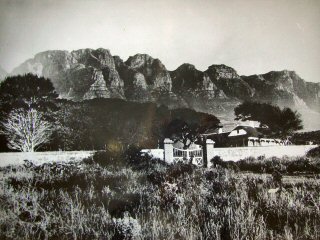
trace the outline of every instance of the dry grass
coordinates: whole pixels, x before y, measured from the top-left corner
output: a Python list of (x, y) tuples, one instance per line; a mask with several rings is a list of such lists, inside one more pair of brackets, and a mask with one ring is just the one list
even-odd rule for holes
[[(149, 159), (141, 159), (140, 162), (132, 158), (122, 161), (102, 155), (92, 161), (62, 165), (56, 164), (1, 169), (0, 192), (0, 239), (176, 239), (320, 239), (320, 182), (316, 175), (306, 181), (302, 178), (291, 177), (293, 181), (285, 175), (279, 183), (272, 174), (245, 174), (220, 166), (210, 169), (197, 168), (191, 165), (166, 166), (159, 163), (148, 163)], [(281, 183), (281, 191), (274, 194), (267, 193), (269, 189), (278, 187)]]

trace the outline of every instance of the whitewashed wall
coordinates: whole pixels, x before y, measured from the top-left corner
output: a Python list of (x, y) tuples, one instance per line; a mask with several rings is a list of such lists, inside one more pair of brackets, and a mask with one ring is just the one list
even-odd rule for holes
[(305, 155), (308, 151), (317, 145), (291, 145), (289, 146), (276, 146), (254, 147), (244, 147), (222, 148), (214, 148), (208, 157), (208, 163), (210, 166), (210, 160), (215, 156), (219, 156), (225, 161), (238, 161), (245, 158), (252, 156), (253, 157), (265, 156), (266, 158), (275, 156), (276, 157), (280, 157), (287, 156), (291, 157), (297, 156), (301, 156)]
[(141, 150), (142, 153), (147, 154), (153, 158), (156, 159), (164, 160), (164, 149), (145, 149)]
[(4, 167), (10, 165), (22, 165), (24, 162), (24, 160), (28, 160), (32, 162), (36, 165), (39, 165), (44, 163), (57, 162), (82, 161), (81, 160), (88, 157), (89, 157), (93, 155), (94, 151), (54, 151), (50, 152), (42, 152), (24, 153), (20, 152), (4, 153), (0, 153), (0, 167)]

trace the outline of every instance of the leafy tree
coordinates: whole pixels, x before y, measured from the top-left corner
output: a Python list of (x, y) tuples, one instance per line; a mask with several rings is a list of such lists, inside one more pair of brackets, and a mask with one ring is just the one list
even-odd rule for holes
[[(53, 121), (51, 112), (57, 110), (55, 100), (58, 96), (50, 80), (43, 77), (39, 77), (32, 74), (25, 74), (27, 75), (22, 75), (7, 77), (0, 85), (0, 118), (3, 123), (9, 124), (10, 122), (13, 124), (17, 124), (18, 114), (20, 119), (21, 117), (30, 115), (32, 117), (37, 115), (33, 113), (41, 114), (41, 121)], [(18, 149), (12, 147), (10, 141), (12, 141), (12, 136), (10, 136), (8, 129), (5, 128), (6, 124), (0, 124), (0, 131), (3, 135), (0, 135), (1, 147), (2, 150), (8, 150), (3, 146), (7, 145), (12, 149)], [(4, 133), (8, 133), (6, 137), (9, 142), (5, 141), (4, 137)]]
[(183, 143), (184, 149), (187, 149), (197, 138), (197, 134), (196, 127), (194, 126), (190, 126), (184, 121), (180, 119), (174, 119), (167, 126), (165, 135), (170, 138), (175, 142), (179, 141)]
[(201, 140), (200, 137), (201, 134), (208, 130), (212, 130), (217, 128), (220, 122), (215, 116), (208, 114), (203, 113), (199, 113), (189, 109), (177, 109), (172, 111), (171, 116), (172, 114), (173, 120), (165, 127), (165, 137), (169, 137), (175, 142), (180, 141), (183, 145), (184, 149), (186, 149), (193, 143)]
[(234, 112), (236, 116), (236, 120), (240, 120), (244, 121), (249, 120), (259, 121), (261, 126), (269, 127), (271, 134), (275, 136), (286, 137), (294, 132), (303, 128), (302, 121), (299, 114), (295, 111), (293, 111), (289, 108), (280, 109), (278, 106), (274, 106), (270, 104), (264, 103), (253, 102), (245, 101), (234, 109)]
[(34, 109), (27, 110), (23, 109), (13, 110), (9, 115), (6, 121), (1, 123), (3, 127), (2, 133), (4, 133), (7, 137), (8, 143), (8, 147), (11, 149), (17, 150), (25, 152), (33, 152), (43, 144), (50, 140), (50, 136), (52, 132), (52, 125), (48, 122), (43, 119), (43, 115), (38, 111)]
[(49, 109), (55, 109), (55, 105), (52, 101), (58, 97), (50, 80), (46, 78), (37, 76), (30, 73), (28, 74), (8, 77), (1, 83), (0, 88), (0, 105), (1, 111), (8, 113), (13, 109), (22, 108), (28, 109), (33, 108), (41, 111), (45, 111)]
[(184, 108), (180, 108), (182, 109), (175, 109), (171, 111), (171, 115), (172, 119), (180, 119), (186, 121), (186, 122), (190, 127), (192, 126), (196, 128), (197, 128), (197, 132), (202, 133), (206, 131), (207, 130), (212, 130), (217, 128), (220, 122), (218, 118), (213, 115), (194, 111), (195, 110)]

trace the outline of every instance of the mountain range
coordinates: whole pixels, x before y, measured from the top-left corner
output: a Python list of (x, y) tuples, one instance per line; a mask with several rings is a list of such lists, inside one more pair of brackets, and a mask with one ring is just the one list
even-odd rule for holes
[(220, 118), (223, 122), (227, 123), (233, 120), (233, 108), (243, 100), (253, 100), (272, 103), (282, 107), (287, 106), (302, 112), (304, 123), (306, 129), (320, 129), (320, 125), (315, 125), (314, 118), (320, 119), (320, 83), (306, 82), (293, 71), (283, 70), (248, 76), (241, 76), (232, 68), (222, 64), (209, 66), (207, 70), (201, 71), (191, 64), (185, 63), (173, 71), (169, 71), (161, 61), (146, 54), (137, 54), (130, 57), (125, 61), (118, 56), (112, 56), (109, 50), (101, 48), (97, 49), (81, 49), (69, 52), (59, 50), (47, 51), (36, 54), (33, 58), (26, 61), (13, 70), (10, 75), (22, 74), (31, 72), (51, 79), (60, 97), (78, 101), (96, 98), (118, 98), (130, 101), (145, 102), (154, 102), (165, 105), (170, 108), (185, 107), (200, 111), (214, 114)]

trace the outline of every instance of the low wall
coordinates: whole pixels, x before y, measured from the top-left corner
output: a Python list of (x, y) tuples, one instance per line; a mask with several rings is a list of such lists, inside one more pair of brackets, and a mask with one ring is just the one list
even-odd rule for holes
[(147, 154), (153, 158), (156, 159), (164, 160), (164, 149), (145, 149), (141, 150), (141, 153)]
[(40, 165), (44, 163), (55, 162), (63, 162), (76, 161), (80, 161), (85, 158), (89, 157), (93, 155), (94, 151), (53, 151), (51, 152), (40, 152), (26, 153), (20, 152), (4, 153), (0, 153), (0, 167), (4, 167), (10, 165), (20, 165), (24, 163), (24, 160), (28, 160), (32, 162), (36, 165)]
[[(240, 147), (218, 148), (214, 148), (213, 144), (209, 145), (207, 143), (207, 151), (208, 165), (211, 166), (210, 161), (213, 157), (217, 156), (221, 157), (225, 161), (238, 161), (250, 157), (256, 157), (263, 156), (267, 158), (274, 157), (281, 157), (285, 156), (292, 157), (304, 156), (310, 149), (317, 147), (317, 145), (301, 145), (271, 146), (249, 147)], [(164, 160), (169, 163), (174, 162), (170, 159), (173, 155), (173, 149), (169, 149), (168, 152), (170, 153), (169, 159), (165, 158), (165, 149), (144, 149), (140, 152), (150, 155), (153, 158), (157, 158), (161, 160)]]
[(276, 157), (280, 157), (287, 156), (292, 157), (305, 155), (310, 149), (317, 147), (317, 145), (290, 145), (288, 146), (275, 146), (253, 147), (243, 147), (221, 148), (214, 148), (213, 151), (212, 156), (208, 156), (209, 161), (215, 156), (220, 156), (223, 160), (228, 161), (238, 161), (245, 158), (250, 157), (255, 157), (264, 156), (267, 158), (275, 156)]

